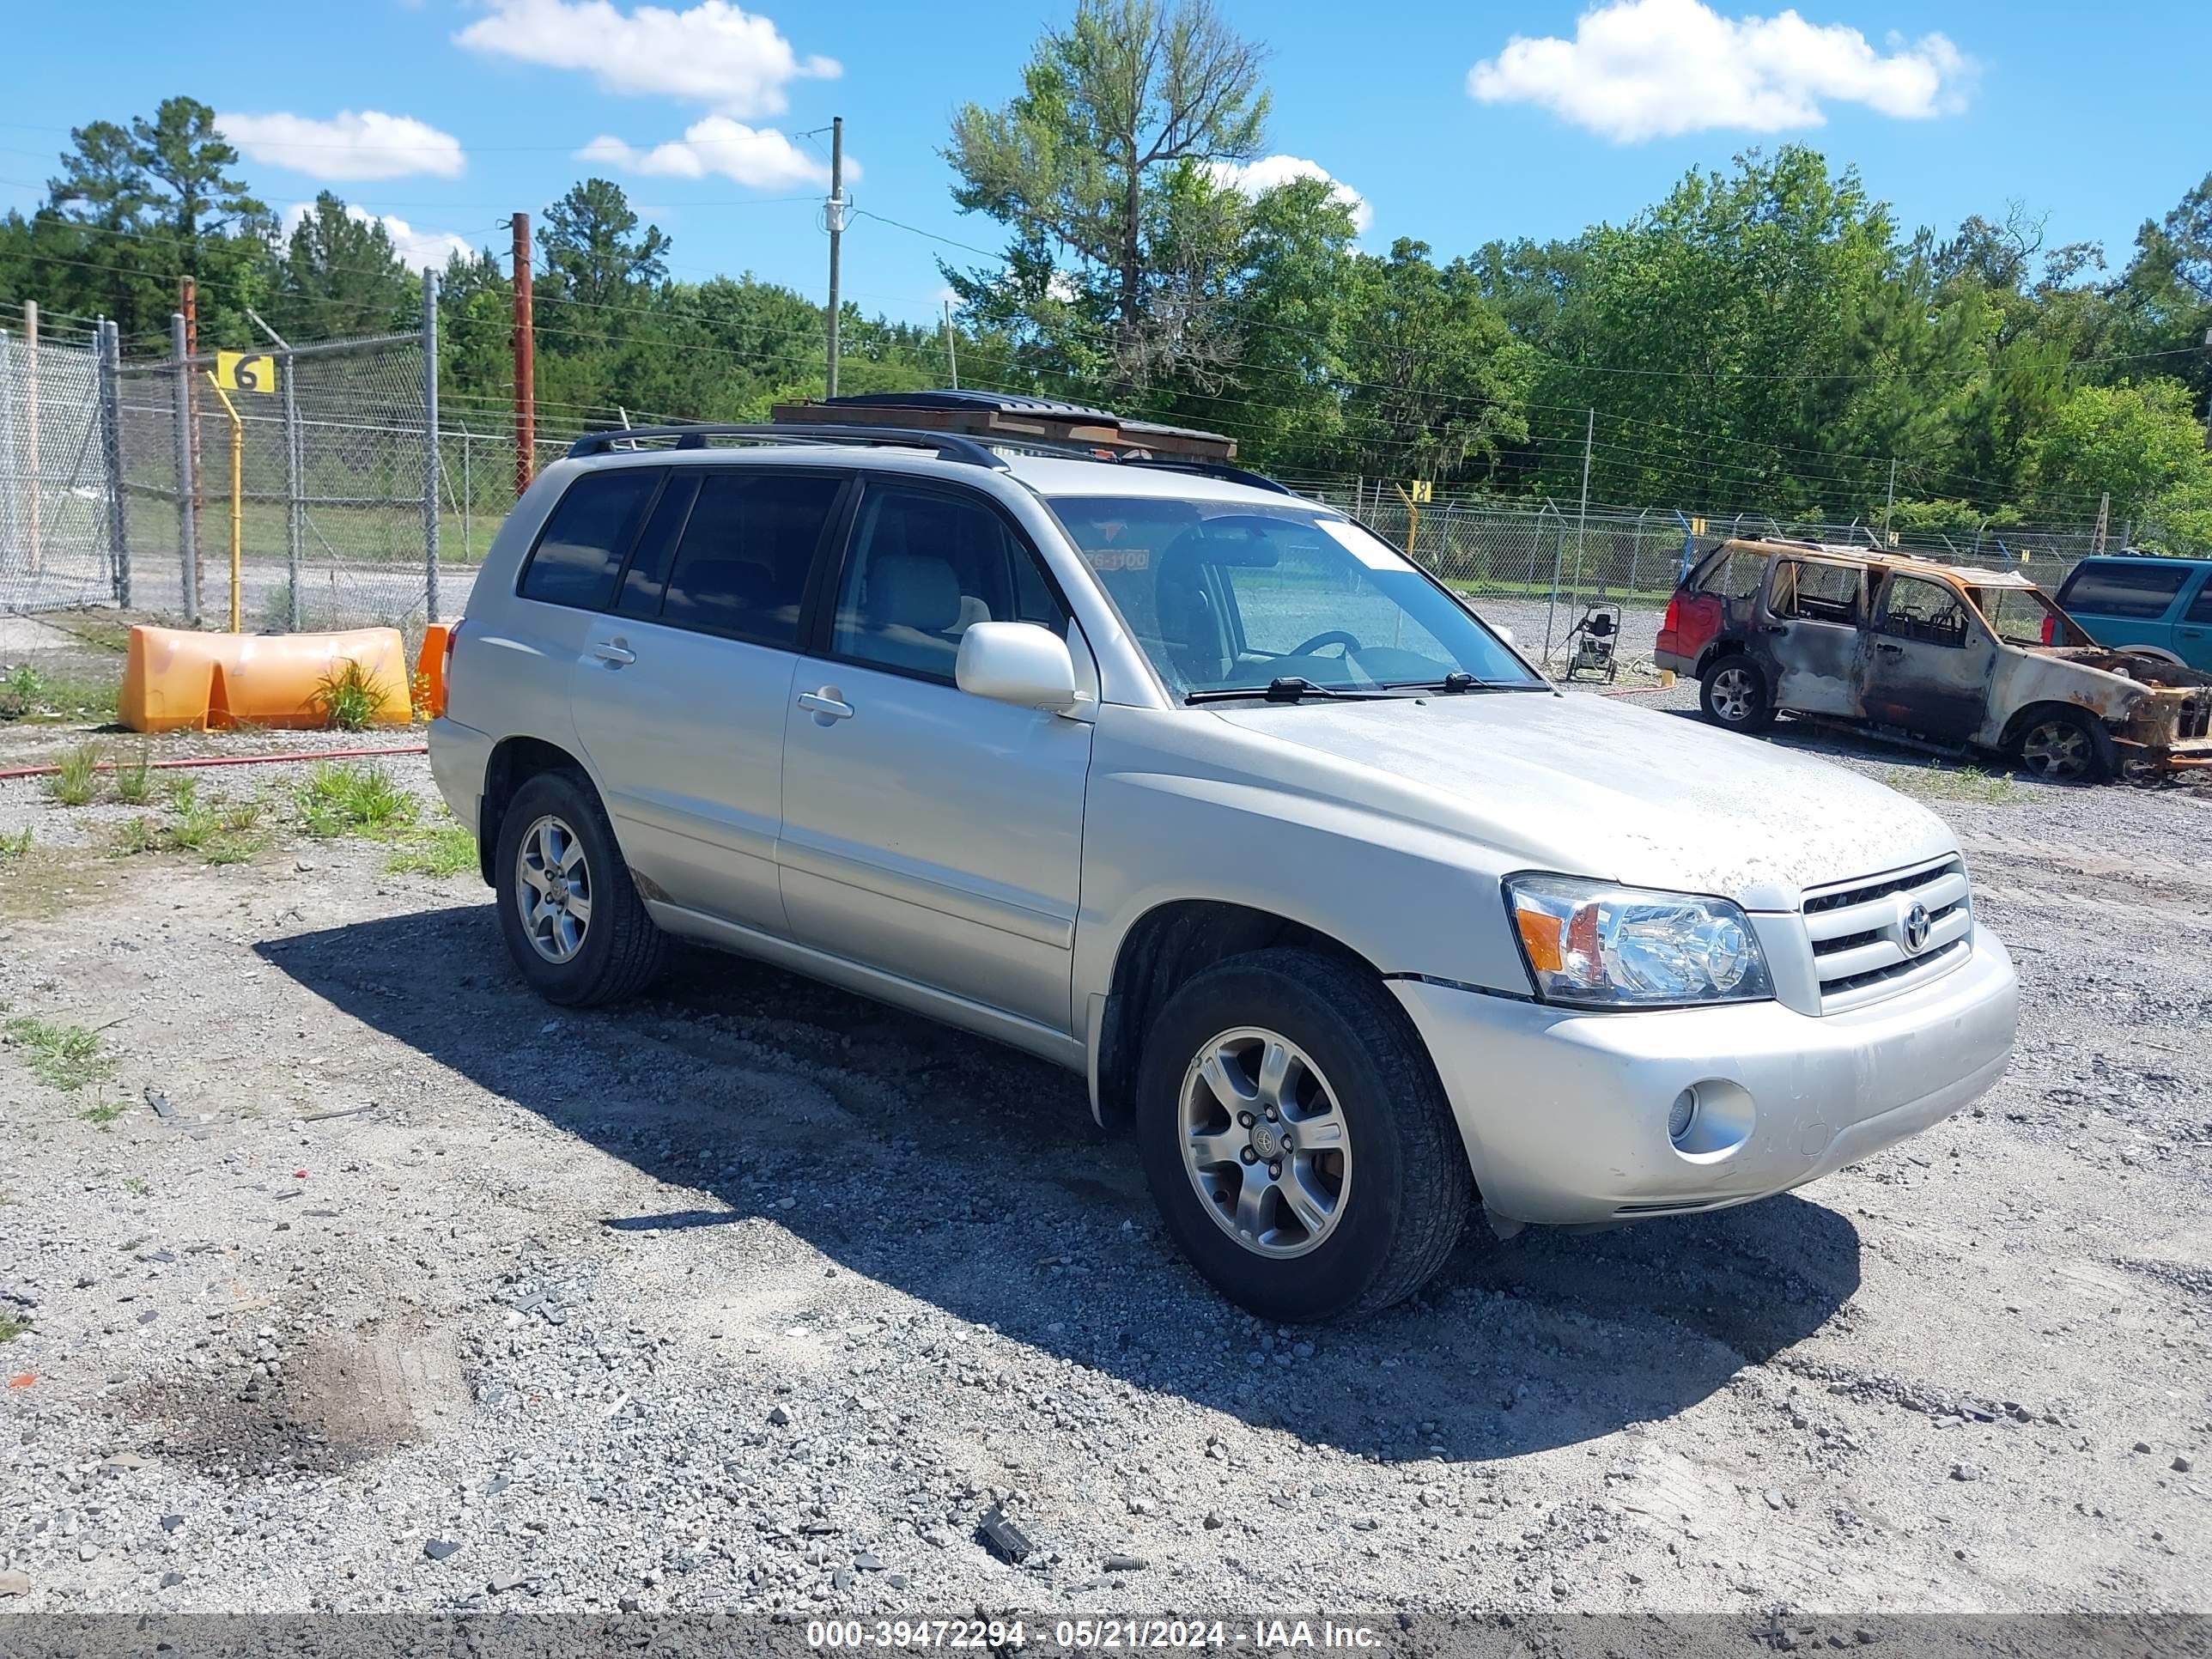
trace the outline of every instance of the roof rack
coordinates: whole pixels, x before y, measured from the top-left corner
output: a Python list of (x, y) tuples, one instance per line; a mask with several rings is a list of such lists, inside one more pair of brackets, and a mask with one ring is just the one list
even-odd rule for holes
[(1130, 419), (1087, 406), (1041, 398), (967, 390), (937, 390), (864, 394), (775, 405), (770, 413), (777, 423), (864, 422), (878, 426), (954, 434), (1012, 447), (1089, 453), (1099, 459), (1130, 459), (1133, 454), (1164, 459), (1228, 463), (1235, 459), (1236, 443), (1224, 434)]
[(1187, 473), (1237, 483), (1294, 497), (1298, 492), (1278, 480), (1226, 463), (1160, 457), (1124, 456), (1118, 458), (1119, 464), (1147, 469)]
[(984, 443), (959, 434), (849, 423), (734, 424), (703, 422), (605, 429), (585, 434), (575, 440), (568, 452), (572, 458), (606, 453), (622, 447), (637, 448), (641, 441), (674, 440), (665, 447), (680, 450), (704, 448), (708, 439), (735, 439), (757, 442), (933, 449), (939, 459), (1003, 471), (1010, 470), (1007, 462)]

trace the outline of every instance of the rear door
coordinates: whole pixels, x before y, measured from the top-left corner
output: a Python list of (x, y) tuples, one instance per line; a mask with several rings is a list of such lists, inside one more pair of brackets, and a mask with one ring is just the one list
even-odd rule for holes
[(1088, 722), (963, 694), (953, 682), (960, 635), (979, 620), (1038, 622), (1068, 638), (1080, 684), (1096, 684), (1096, 665), (1041, 562), (1012, 520), (975, 491), (887, 477), (865, 482), (831, 605), (787, 698), (781, 858), (782, 891), (794, 939), (805, 945), (1065, 1032), (1071, 1029), (1072, 951), (1080, 883), (1083, 814), (1092, 732)]
[(671, 468), (608, 609), (591, 620), (575, 666), (572, 701), (577, 732), (602, 787), (625, 855), (647, 896), (781, 937), (788, 933), (776, 872), (775, 845), (781, 823), (783, 730), (799, 646), (801, 605), (813, 563), (836, 525), (849, 480), (840, 471), (746, 466)]
[(1863, 670), (1862, 700), (1865, 718), (1939, 739), (1962, 742), (1971, 738), (1983, 723), (1997, 647), (1961, 594), (1946, 584), (1918, 576), (1892, 574), (1881, 584)]
[(2185, 595), (2185, 607), (2174, 630), (2174, 651), (2190, 667), (2212, 673), (2212, 565), (2200, 567), (2200, 578), (2192, 595)]
[(2091, 559), (2078, 566), (2063, 586), (2058, 599), (2061, 608), (2081, 622), (2099, 643), (2115, 649), (2140, 645), (2177, 654), (2173, 617), (2179, 610), (2184, 589), (2198, 567), (2179, 561)]
[(1792, 712), (1842, 716), (1854, 715), (1858, 708), (1865, 611), (1865, 567), (1853, 562), (1794, 557), (1775, 558), (1761, 597), (1759, 624), (1777, 670), (1775, 707)]

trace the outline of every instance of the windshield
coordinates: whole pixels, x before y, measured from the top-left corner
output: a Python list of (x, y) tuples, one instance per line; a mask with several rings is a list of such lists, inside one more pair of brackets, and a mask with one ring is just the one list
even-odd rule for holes
[(1050, 505), (1162, 679), (1179, 695), (1264, 689), (1285, 678), (1341, 692), (1443, 688), (1447, 676), (1463, 676), (1449, 690), (1494, 685), (1530, 690), (1545, 684), (1466, 610), (1389, 546), (1346, 519), (1312, 506), (1128, 497), (1054, 497)]
[(2039, 589), (2023, 587), (1972, 587), (1970, 596), (1999, 640), (2010, 644), (2032, 647), (2045, 645), (2076, 646), (2091, 643), (2087, 635)]

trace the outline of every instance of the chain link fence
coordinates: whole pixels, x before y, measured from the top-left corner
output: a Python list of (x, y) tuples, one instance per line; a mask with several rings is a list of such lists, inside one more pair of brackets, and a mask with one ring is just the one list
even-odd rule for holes
[(107, 331), (80, 331), (76, 340), (40, 339), (34, 319), (29, 328), (0, 329), (0, 609), (28, 612), (119, 601), (122, 575), (116, 562), (108, 414), (103, 367)]

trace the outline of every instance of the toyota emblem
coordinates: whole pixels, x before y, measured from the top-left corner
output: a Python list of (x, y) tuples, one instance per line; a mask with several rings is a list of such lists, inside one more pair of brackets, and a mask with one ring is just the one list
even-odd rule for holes
[(1933, 922), (1924, 904), (1915, 902), (1905, 916), (1902, 926), (1902, 942), (1907, 955), (1917, 955), (1926, 947)]

